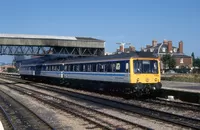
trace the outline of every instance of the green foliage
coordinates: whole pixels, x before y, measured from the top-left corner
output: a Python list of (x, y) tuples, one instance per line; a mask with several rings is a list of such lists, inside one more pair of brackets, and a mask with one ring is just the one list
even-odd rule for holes
[(193, 66), (195, 66), (195, 56), (193, 51), (191, 55), (192, 56), (193, 62)]
[(168, 55), (164, 55), (161, 59), (165, 67), (165, 68), (169, 67), (169, 69), (174, 69), (176, 65), (176, 61), (175, 60), (171, 55), (167, 54)]
[(200, 68), (200, 58), (196, 58), (194, 62), (194, 65)]
[(12, 73), (14, 73), (18, 71), (14, 68), (7, 68), (7, 72)]
[(175, 59), (171, 57), (170, 61), (169, 62), (169, 69), (174, 69), (176, 65), (176, 63)]
[(193, 51), (191, 55), (194, 60), (195, 58), (195, 56)]
[(199, 67), (200, 69), (200, 58), (195, 58), (194, 52), (193, 51), (191, 55), (193, 59), (193, 66), (195, 67)]

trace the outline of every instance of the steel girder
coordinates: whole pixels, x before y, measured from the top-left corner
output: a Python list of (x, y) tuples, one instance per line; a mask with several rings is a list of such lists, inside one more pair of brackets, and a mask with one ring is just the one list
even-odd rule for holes
[(70, 47), (53, 47), (35, 46), (8, 46), (0, 45), (0, 55), (39, 55), (56, 54), (66, 54), (82, 56), (97, 56), (104, 55), (104, 48), (88, 48)]

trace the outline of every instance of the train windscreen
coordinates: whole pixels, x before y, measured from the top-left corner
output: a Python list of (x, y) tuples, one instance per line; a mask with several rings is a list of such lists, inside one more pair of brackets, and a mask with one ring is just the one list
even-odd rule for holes
[(134, 73), (137, 73), (135, 74), (140, 73), (145, 73), (154, 74), (158, 74), (158, 61), (156, 60), (135, 60), (133, 61), (134, 63)]

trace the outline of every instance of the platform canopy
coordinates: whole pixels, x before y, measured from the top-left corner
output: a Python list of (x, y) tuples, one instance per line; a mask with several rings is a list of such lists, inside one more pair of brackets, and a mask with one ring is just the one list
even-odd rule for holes
[(36, 55), (57, 54), (70, 54), (83, 56), (84, 55), (88, 55), (86, 56), (93, 55), (104, 55), (105, 41), (98, 39), (90, 37), (78, 37), (72, 36), (74, 37), (66, 36), (58, 36), (38, 35), (17, 34), (0, 34), (0, 54), (3, 55)]

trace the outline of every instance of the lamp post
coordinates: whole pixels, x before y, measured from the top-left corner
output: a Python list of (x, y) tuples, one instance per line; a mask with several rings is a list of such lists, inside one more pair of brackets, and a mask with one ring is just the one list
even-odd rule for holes
[[(162, 46), (163, 46), (164, 42), (163, 43), (162, 42), (160, 46), (159, 46), (157, 54), (159, 58), (159, 53)], [(160, 66), (161, 70), (163, 69), (163, 65), (161, 60), (160, 62)], [(163, 73), (163, 72), (162, 71), (162, 73)]]
[(158, 57), (159, 55), (160, 50), (164, 43), (161, 43), (161, 44), (158, 49), (158, 53), (157, 51)]

